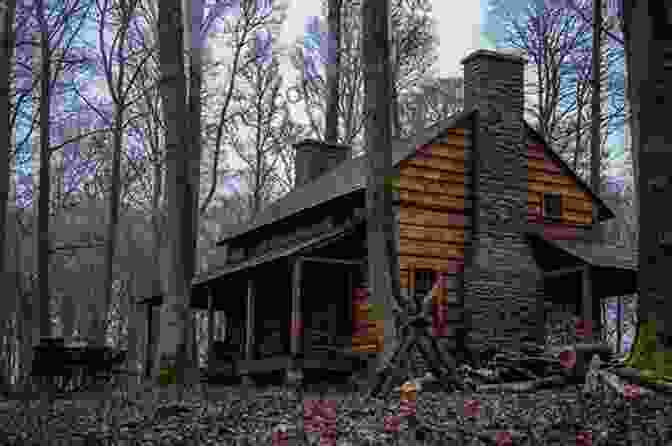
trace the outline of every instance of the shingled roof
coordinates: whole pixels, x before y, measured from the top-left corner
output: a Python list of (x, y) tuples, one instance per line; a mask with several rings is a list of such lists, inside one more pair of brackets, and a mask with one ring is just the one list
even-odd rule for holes
[[(350, 193), (365, 188), (367, 170), (365, 154), (345, 161), (315, 180), (309, 183), (297, 188), (271, 204), (252, 221), (248, 223), (236, 226), (225, 238), (219, 241), (216, 245), (221, 245), (231, 239), (288, 217), (301, 211)], [(471, 117), (473, 111), (462, 111), (426, 129), (413, 137), (393, 141), (392, 152), (393, 163), (395, 166), (401, 161), (413, 154), (417, 148), (426, 145), (447, 130), (461, 125)]]
[[(231, 230), (217, 245), (221, 246), (231, 239), (272, 224), (307, 209), (362, 189), (366, 187), (367, 168), (365, 154), (345, 161), (315, 180), (293, 190), (271, 204), (252, 221), (238, 225)], [(393, 140), (392, 151), (393, 165), (397, 166), (399, 162), (412, 156), (418, 148), (425, 146), (450, 129), (465, 125), (476, 110), (466, 110), (457, 113), (419, 132), (413, 137)], [(614, 214), (604, 201), (597, 196), (592, 190), (544, 141), (542, 137), (526, 122), (526, 130), (536, 138), (543, 142), (544, 148), (550, 157), (560, 162), (567, 174), (576, 179), (580, 187), (596, 199), (600, 206), (600, 219), (614, 218)]]

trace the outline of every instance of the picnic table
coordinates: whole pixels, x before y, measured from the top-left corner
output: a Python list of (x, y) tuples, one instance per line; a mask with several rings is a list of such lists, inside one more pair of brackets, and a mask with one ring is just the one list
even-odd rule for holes
[(110, 382), (114, 376), (124, 372), (120, 367), (126, 360), (126, 350), (113, 349), (107, 346), (102, 347), (82, 344), (74, 344), (66, 345), (62, 339), (42, 339), (40, 344), (34, 347), (34, 357), (31, 375), (35, 378), (40, 385), (50, 387), (60, 393), (84, 390), (97, 383), (104, 382)]

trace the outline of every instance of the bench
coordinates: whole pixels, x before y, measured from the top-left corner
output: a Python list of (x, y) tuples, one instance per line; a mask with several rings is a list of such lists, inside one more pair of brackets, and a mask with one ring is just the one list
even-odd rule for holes
[(86, 389), (100, 382), (109, 383), (116, 376), (127, 373), (119, 367), (126, 361), (126, 350), (115, 351), (108, 347), (100, 347), (84, 346), (70, 347), (58, 342), (44, 342), (34, 347), (34, 358), (31, 376), (36, 379), (38, 385), (52, 389), (59, 393), (73, 392)]

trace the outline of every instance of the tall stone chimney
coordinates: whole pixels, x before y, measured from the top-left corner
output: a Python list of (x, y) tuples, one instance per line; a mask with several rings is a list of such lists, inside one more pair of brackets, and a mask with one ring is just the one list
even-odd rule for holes
[(329, 143), (310, 139), (306, 139), (294, 144), (295, 152), (295, 188), (300, 187), (316, 179), (339, 164), (351, 157), (351, 148), (345, 145)]
[(519, 340), (539, 340), (541, 333), (539, 298), (543, 288), (542, 276), (534, 260), (524, 232), (527, 202), (527, 168), (525, 152), (523, 148), (525, 133), (523, 117), (524, 103), (524, 69), (526, 60), (518, 56), (479, 49), (463, 60), (465, 110), (478, 109), (474, 126), (475, 151), (473, 175), (474, 193), (472, 255), (468, 257), (465, 267), (464, 299), (466, 310), (470, 312), (472, 325), (467, 341), (474, 348), (490, 342), (515, 348)]

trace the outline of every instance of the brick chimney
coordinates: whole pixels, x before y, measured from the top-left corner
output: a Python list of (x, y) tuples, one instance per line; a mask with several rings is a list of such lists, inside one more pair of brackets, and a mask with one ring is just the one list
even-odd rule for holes
[(351, 148), (348, 146), (309, 139), (305, 139), (293, 145), (297, 154), (295, 154), (295, 188), (300, 187), (316, 179), (339, 164), (351, 157)]
[(464, 303), (472, 318), (472, 326), (467, 341), (474, 348), (490, 342), (514, 348), (518, 340), (538, 340), (540, 333), (539, 292), (543, 293), (543, 282), (524, 232), (527, 202), (527, 164), (523, 148), (525, 133), (523, 117), (524, 103), (524, 68), (527, 60), (515, 55), (479, 49), (463, 60), (465, 110), (476, 109), (478, 113), (474, 125), (475, 151), (473, 175), (474, 196), (472, 252), (465, 265)]

